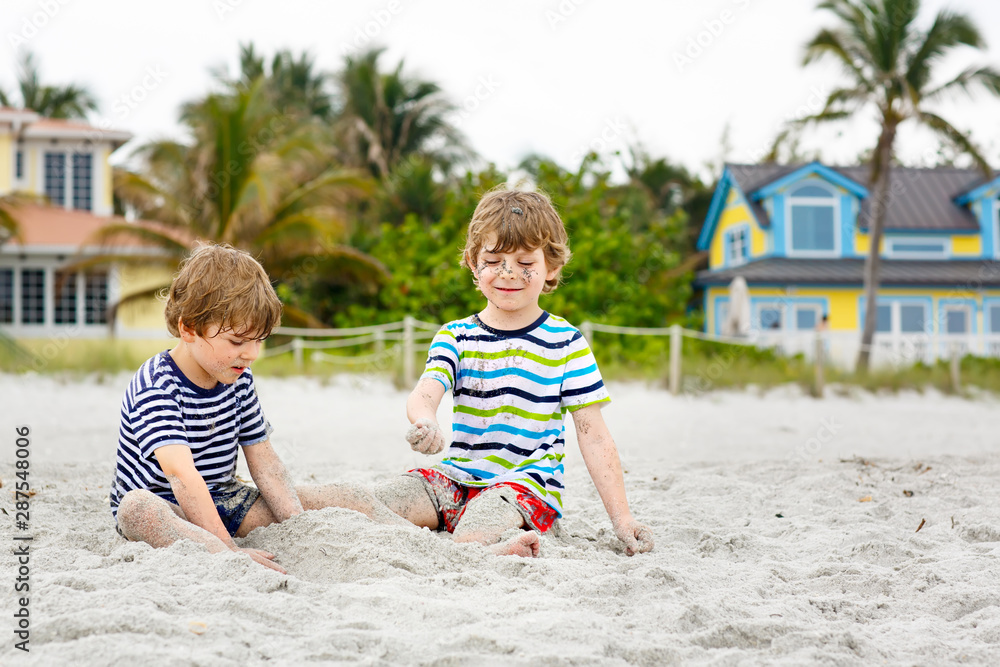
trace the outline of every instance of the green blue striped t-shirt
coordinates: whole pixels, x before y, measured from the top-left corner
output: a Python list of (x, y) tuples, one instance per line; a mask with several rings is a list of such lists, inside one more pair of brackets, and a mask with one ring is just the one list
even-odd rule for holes
[(584, 336), (565, 320), (544, 312), (534, 323), (517, 331), (501, 331), (488, 326), (475, 315), (446, 324), (434, 337), (422, 377), (440, 381), (454, 395), (453, 437), (437, 470), (462, 485), (484, 487), (512, 481), (524, 485), (562, 515), (564, 436), (564, 413), (610, 400), (595, 359)]

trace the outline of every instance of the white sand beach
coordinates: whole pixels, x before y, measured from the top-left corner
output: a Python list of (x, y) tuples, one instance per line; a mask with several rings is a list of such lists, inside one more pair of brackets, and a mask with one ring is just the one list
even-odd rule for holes
[[(324, 509), (252, 533), (244, 543), (274, 552), (289, 574), (281, 575), (236, 554), (211, 555), (186, 541), (160, 551), (116, 536), (106, 498), (113, 468), (120, 400), (129, 376), (77, 379), (0, 375), (2, 411), (0, 590), (3, 665), (288, 665), (353, 663), (385, 665), (758, 665), (915, 665), (998, 664), (1000, 645), (1000, 401), (988, 396), (967, 400), (932, 393), (877, 396), (861, 393), (815, 400), (790, 387), (768, 392), (718, 392), (685, 399), (637, 384), (611, 384), (613, 403), (603, 411), (621, 452), (633, 513), (655, 530), (656, 550), (628, 559), (617, 542), (568, 428), (566, 512), (557, 535), (543, 535), (540, 559), (501, 557), (430, 531), (376, 525), (350, 510)], [(403, 441), (405, 394), (383, 381), (332, 380), (257, 378), (262, 404), (275, 429), (272, 441), (297, 482), (346, 480), (372, 484), (428, 461)], [(30, 653), (14, 649), (14, 576), (14, 425), (31, 427)]]

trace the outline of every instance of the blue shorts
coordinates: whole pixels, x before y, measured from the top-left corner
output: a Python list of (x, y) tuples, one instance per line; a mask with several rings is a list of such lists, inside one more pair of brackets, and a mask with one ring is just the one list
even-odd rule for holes
[[(210, 492), (221, 520), (228, 533), (234, 537), (240, 526), (254, 504), (261, 495), (257, 488), (244, 484), (235, 478), (220, 485)], [(174, 495), (168, 492), (155, 494), (174, 505), (180, 506)], [(115, 528), (119, 535), (125, 537), (116, 521)]]

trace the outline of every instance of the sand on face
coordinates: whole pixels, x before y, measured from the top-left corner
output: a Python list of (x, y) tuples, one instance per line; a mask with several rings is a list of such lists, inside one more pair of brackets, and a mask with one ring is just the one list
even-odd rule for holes
[[(106, 501), (114, 458), (118, 409), (127, 376), (103, 381), (0, 376), (5, 433), (18, 423), (32, 426), (31, 653), (15, 651), (11, 633), (0, 649), (0, 663), (104, 665), (133, 658), (152, 664), (246, 665), (341, 661), (386, 664), (810, 664), (990, 664), (1000, 641), (1000, 474), (995, 399), (967, 401), (935, 395), (833, 397), (817, 402), (789, 389), (767, 393), (719, 393), (680, 399), (637, 385), (611, 385), (613, 403), (603, 411), (621, 452), (632, 511), (656, 533), (656, 551), (628, 559), (616, 538), (583, 465), (568, 421), (566, 514), (557, 533), (543, 536), (540, 559), (496, 556), (480, 545), (456, 544), (444, 533), (373, 524), (360, 514), (336, 508), (306, 513), (286, 523), (257, 530), (241, 543), (276, 553), (288, 576), (267, 570), (238, 554), (211, 555), (187, 541), (162, 550), (123, 541), (114, 533)], [(405, 440), (404, 394), (383, 383), (339, 379), (325, 387), (311, 380), (259, 378), (260, 400), (276, 429), (272, 441), (298, 484), (339, 480), (373, 484), (431, 460), (411, 450)], [(13, 455), (0, 457), (1, 506), (12, 515)], [(4, 610), (14, 610), (17, 597), (9, 583), (0, 597)], [(14, 556), (5, 548), (0, 563), (13, 581)]]

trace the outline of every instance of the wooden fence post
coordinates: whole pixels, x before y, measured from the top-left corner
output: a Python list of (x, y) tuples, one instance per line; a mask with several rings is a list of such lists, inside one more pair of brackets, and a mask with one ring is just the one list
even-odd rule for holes
[(823, 397), (825, 381), (824, 377), (825, 351), (823, 336), (821, 331), (817, 331), (815, 336), (814, 359), (814, 367), (815, 371), (814, 376), (813, 395), (818, 398)]
[(414, 356), (415, 352), (414, 329), (414, 325), (415, 319), (409, 315), (405, 315), (403, 322), (403, 383), (405, 388), (412, 388), (414, 381)]
[(959, 345), (953, 344), (951, 349), (950, 370), (951, 385), (953, 392), (958, 393), (961, 391), (960, 369), (961, 365), (961, 354), (959, 350)]
[(586, 340), (589, 346), (593, 349), (593, 329), (592, 325), (590, 321), (585, 321), (581, 324), (580, 329), (581, 333)]
[(680, 393), (681, 379), (682, 330), (680, 325), (675, 324), (670, 327), (670, 354), (669, 377), (669, 389), (671, 393), (676, 396)]
[(298, 337), (294, 337), (291, 342), (294, 362), (297, 371), (301, 372), (303, 369), (303, 339)]

